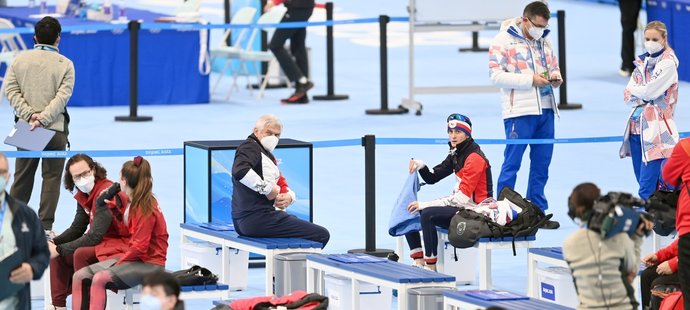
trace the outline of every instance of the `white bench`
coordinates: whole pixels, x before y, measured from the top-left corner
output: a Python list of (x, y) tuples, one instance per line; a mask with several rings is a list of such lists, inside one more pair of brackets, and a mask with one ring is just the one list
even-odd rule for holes
[[(323, 286), (324, 273), (339, 275), (350, 279), (352, 283), (352, 309), (359, 309), (359, 281), (365, 282), (398, 290), (398, 310), (408, 310), (408, 290), (412, 288), (427, 287), (442, 287), (455, 288), (455, 277), (391, 261), (364, 263), (345, 263), (332, 259), (335, 255), (313, 254), (307, 256), (307, 292), (324, 294), (325, 290)], [(346, 256), (355, 254), (340, 254), (339, 256)]]
[(274, 260), (274, 256), (278, 254), (301, 252), (321, 253), (322, 244), (320, 243), (298, 238), (259, 238), (239, 236), (235, 231), (218, 231), (206, 228), (196, 224), (186, 224), (182, 223), (180, 227), (181, 244), (190, 242), (189, 238), (201, 240), (222, 246), (221, 257), (222, 265), (219, 277), (220, 282), (227, 283), (231, 276), (227, 262), (230, 248), (266, 256), (265, 287), (265, 293), (268, 297), (273, 294)]
[(445, 291), (443, 295), (444, 310), (448, 310), (463, 309), (467, 310), (484, 309), (494, 306), (504, 308), (502, 309), (521, 310), (547, 309), (552, 310), (568, 310), (573, 309), (563, 306), (550, 303), (532, 298), (521, 300), (489, 301), (470, 296), (463, 291)]

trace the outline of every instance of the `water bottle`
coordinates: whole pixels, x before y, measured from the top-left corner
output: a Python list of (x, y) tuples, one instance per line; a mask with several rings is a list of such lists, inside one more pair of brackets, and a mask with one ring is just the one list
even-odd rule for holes
[(119, 20), (124, 21), (128, 20), (127, 19), (126, 13), (125, 10), (125, 2), (124, 0), (120, 0), (119, 3)]
[(35, 0), (29, 0), (28, 3), (28, 7), (31, 8), (35, 7)]
[(46, 0), (41, 0), (40, 5), (40, 14), (47, 14), (48, 12)]

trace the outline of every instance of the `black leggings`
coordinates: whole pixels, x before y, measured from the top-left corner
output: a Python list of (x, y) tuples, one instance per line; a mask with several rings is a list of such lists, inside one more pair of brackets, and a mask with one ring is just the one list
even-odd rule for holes
[[(306, 36), (307, 32), (306, 28), (278, 28), (274, 33), (269, 44), (269, 48), (274, 54), (281, 67), (287, 76), (292, 82), (296, 82), (302, 77), (308, 77), (308, 58), (306, 46)], [(297, 22), (308, 21), (313, 12), (313, 8), (289, 8), (281, 22)], [(284, 45), (289, 38), (292, 56), (285, 50)], [(293, 61), (292, 57), (296, 58)]]
[(681, 290), (684, 298), (684, 303), (685, 309), (690, 309), (690, 234), (685, 234), (679, 237), (678, 248), (678, 272), (679, 280), (681, 286)]
[[(438, 242), (436, 227), (448, 228), (452, 218), (458, 210), (458, 208), (452, 207), (428, 207), (420, 211), (420, 220), (422, 228), (424, 243), (424, 257), (427, 262), (432, 264), (436, 262)], [(415, 236), (405, 236), (411, 249), (413, 249), (421, 246), (418, 232)]]
[[(654, 265), (645, 269), (641, 275), (641, 282), (640, 280), (642, 303), (643, 309), (650, 306), (651, 296), (651, 289), (658, 285), (679, 284), (678, 272), (670, 275), (659, 275), (656, 271), (658, 265)], [(658, 304), (651, 308), (654, 309), (660, 309)]]

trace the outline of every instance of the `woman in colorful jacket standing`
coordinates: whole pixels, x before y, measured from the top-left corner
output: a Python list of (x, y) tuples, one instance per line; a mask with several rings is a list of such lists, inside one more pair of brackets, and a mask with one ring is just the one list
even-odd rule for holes
[(660, 178), (662, 161), (671, 155), (673, 148), (680, 138), (673, 117), (678, 95), (678, 60), (674, 52), (669, 45), (666, 25), (658, 21), (653, 21), (646, 25), (644, 33), (645, 39), (644, 45), (647, 52), (639, 56), (634, 63), (635, 67), (629, 82), (624, 92), (624, 101), (633, 107), (627, 123), (624, 135), (624, 141), (620, 151), (621, 158), (631, 156), (635, 175), (639, 185), (639, 196), (643, 199), (647, 199), (657, 188)]

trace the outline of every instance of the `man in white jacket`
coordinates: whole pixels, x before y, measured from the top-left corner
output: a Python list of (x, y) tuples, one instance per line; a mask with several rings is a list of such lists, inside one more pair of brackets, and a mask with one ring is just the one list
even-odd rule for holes
[[(546, 38), (549, 33), (548, 26), (550, 11), (542, 1), (535, 1), (526, 6), (522, 16), (504, 21), (499, 32), (494, 39), (489, 49), (489, 60), (490, 76), (494, 84), (502, 89), (502, 111), (507, 139), (554, 139), (554, 114), (558, 114), (553, 89), (559, 87), (562, 81), (557, 59), (554, 54), (551, 42)], [(548, 203), (543, 191), (548, 178), (548, 168), (551, 161), (553, 150), (553, 144), (530, 144), (530, 167), (528, 188), (525, 196), (543, 210), (548, 209)], [(504, 159), (497, 185), (497, 193), (504, 187), (514, 188), (519, 169), (527, 144), (507, 144), (504, 154)], [(559, 227), (559, 223), (555, 221), (548, 221), (543, 228), (555, 229)]]

